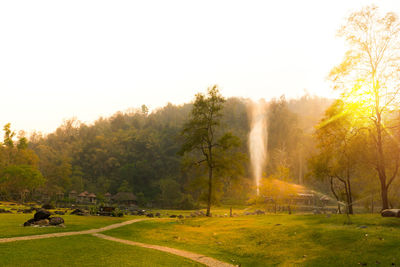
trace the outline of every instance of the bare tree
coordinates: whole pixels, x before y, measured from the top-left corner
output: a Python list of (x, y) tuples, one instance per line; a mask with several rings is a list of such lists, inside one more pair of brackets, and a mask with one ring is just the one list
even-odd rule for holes
[(348, 18), (347, 22), (339, 31), (339, 35), (347, 41), (349, 48), (341, 64), (332, 69), (330, 76), (335, 88), (343, 91), (342, 98), (348, 105), (346, 109), (354, 113), (358, 119), (353, 126), (367, 130), (374, 146), (375, 159), (372, 164), (377, 173), (381, 186), (382, 209), (389, 208), (388, 189), (397, 175), (399, 166), (399, 155), (390, 155), (385, 150), (392, 141), (393, 134), (388, 122), (393, 117), (393, 113), (398, 110), (400, 86), (399, 82), (400, 74), (400, 27), (399, 20), (396, 14), (390, 12), (381, 17), (376, 6), (369, 6), (351, 14)]

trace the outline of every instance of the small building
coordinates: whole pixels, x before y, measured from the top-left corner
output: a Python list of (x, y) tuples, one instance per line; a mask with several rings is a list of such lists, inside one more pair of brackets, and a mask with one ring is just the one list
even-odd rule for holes
[(109, 203), (111, 200), (111, 196), (112, 196), (108, 191), (107, 194), (106, 192), (104, 196), (105, 198), (105, 202)]
[(88, 198), (89, 193), (87, 191), (83, 191), (85, 192), (80, 193), (77, 198), (77, 202), (80, 203), (88, 203), (89, 199)]
[(112, 199), (113, 202), (116, 203), (123, 205), (136, 205), (137, 201), (137, 198), (133, 193), (129, 192), (119, 192), (113, 196)]
[(79, 203), (86, 204), (96, 204), (97, 200), (97, 196), (93, 193), (90, 193), (86, 191), (80, 193), (77, 197), (76, 201)]
[(75, 190), (71, 190), (73, 191), (70, 191), (68, 196), (70, 200), (76, 201), (77, 199), (77, 192)]
[(97, 198), (95, 194), (94, 193), (90, 193), (90, 195), (89, 193), (87, 197), (89, 202), (89, 203), (94, 204), (96, 204)]
[(294, 195), (293, 198), (294, 202), (298, 205), (314, 205), (315, 203), (315, 195), (312, 193), (306, 192), (302, 192)]

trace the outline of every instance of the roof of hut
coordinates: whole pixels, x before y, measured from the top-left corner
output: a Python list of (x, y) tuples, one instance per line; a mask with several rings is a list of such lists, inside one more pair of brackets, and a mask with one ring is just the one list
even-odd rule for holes
[(112, 199), (115, 201), (132, 201), (136, 200), (136, 196), (133, 193), (129, 192), (119, 192), (113, 196)]
[(80, 197), (85, 197), (89, 194), (87, 192), (83, 192), (78, 195)]
[(96, 195), (93, 193), (91, 193), (87, 196), (89, 197), (96, 198)]
[(107, 193), (106, 192), (104, 196), (109, 197), (112, 195), (108, 192)]
[(78, 193), (74, 190), (70, 191), (71, 194), (75, 194)]

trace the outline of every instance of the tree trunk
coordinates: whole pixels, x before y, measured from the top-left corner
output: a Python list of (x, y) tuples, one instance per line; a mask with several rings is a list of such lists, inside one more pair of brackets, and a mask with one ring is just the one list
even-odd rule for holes
[(331, 176), (330, 179), (331, 190), (337, 201), (338, 211), (339, 214), (341, 214), (341, 209), (339, 201), (339, 197), (336, 193), (333, 186), (333, 179)]
[(211, 202), (212, 188), (212, 176), (213, 170), (211, 166), (209, 168), (209, 173), (208, 190), (208, 196), (207, 209), (206, 216), (210, 217)]
[(389, 208), (388, 195), (388, 191), (386, 186), (386, 182), (383, 183), (381, 180), (381, 190), (382, 206), (382, 210), (387, 209)]
[(379, 87), (375, 80), (375, 70), (373, 70), (373, 85), (375, 96), (375, 107), (376, 119), (375, 123), (376, 131), (377, 136), (376, 136), (377, 160), (377, 170), (381, 186), (382, 209), (389, 209), (388, 196), (388, 187), (386, 184), (386, 175), (385, 162), (383, 150), (382, 130), (382, 120), (381, 113), (379, 109), (380, 104)]
[(374, 198), (372, 194), (371, 201), (371, 212), (373, 215), (374, 211)]
[(350, 180), (348, 177), (347, 181), (347, 185), (348, 191), (347, 189), (348, 197), (348, 202), (349, 214), (354, 214), (353, 209), (353, 205), (352, 194)]

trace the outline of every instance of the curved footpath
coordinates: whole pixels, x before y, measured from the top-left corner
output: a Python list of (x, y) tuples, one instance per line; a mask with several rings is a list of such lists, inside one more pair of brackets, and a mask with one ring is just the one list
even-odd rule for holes
[(161, 246), (142, 243), (121, 239), (101, 234), (97, 233), (91, 235), (108, 240), (117, 242), (129, 245), (137, 246), (145, 248), (153, 249), (173, 254), (190, 259), (197, 262), (201, 263), (207, 266), (218, 267), (230, 267), (235, 266), (209, 257), (199, 254), (182, 250)]
[(90, 234), (97, 237), (108, 240), (125, 244), (130, 245), (137, 246), (145, 248), (157, 250), (187, 258), (211, 267), (233, 267), (233, 265), (199, 254), (187, 251), (161, 246), (142, 243), (121, 239), (105, 235), (98, 233), (105, 231), (117, 228), (137, 222), (144, 220), (145, 219), (135, 219), (119, 223), (110, 225), (102, 228), (79, 231), (45, 234), (39, 235), (35, 235), (16, 237), (4, 238), (0, 238), (0, 243), (5, 243), (19, 241), (40, 239), (69, 236)]

